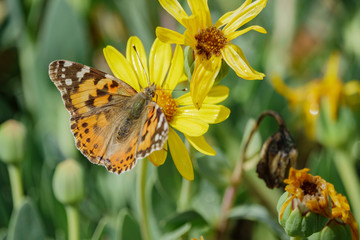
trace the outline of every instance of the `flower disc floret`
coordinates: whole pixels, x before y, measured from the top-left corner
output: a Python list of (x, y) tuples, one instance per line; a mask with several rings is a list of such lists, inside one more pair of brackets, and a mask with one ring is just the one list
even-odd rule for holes
[(165, 115), (168, 122), (169, 123), (171, 123), (175, 114), (176, 114), (178, 106), (176, 103), (175, 99), (173, 99), (171, 94), (169, 91), (163, 90), (157, 90), (154, 99), (160, 107), (162, 111)]
[(197, 54), (205, 56), (207, 60), (208, 58), (209, 60), (212, 55), (219, 57), (221, 56), (221, 49), (223, 49), (227, 43), (227, 40), (223, 32), (219, 29), (213, 26), (208, 28), (201, 30), (199, 34), (195, 35), (195, 39), (197, 40), (196, 48), (197, 52)]

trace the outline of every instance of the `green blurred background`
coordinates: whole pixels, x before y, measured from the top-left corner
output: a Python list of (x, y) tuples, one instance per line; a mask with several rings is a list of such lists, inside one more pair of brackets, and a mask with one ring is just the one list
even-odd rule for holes
[[(104, 167), (93, 165), (76, 149), (69, 127), (69, 115), (63, 105), (60, 94), (48, 77), (48, 65), (52, 60), (64, 59), (79, 62), (110, 73), (101, 50), (107, 45), (112, 45), (124, 53), (128, 37), (134, 35), (140, 37), (148, 53), (155, 36), (155, 26), (163, 26), (182, 31), (173, 18), (167, 14), (156, 0), (24, 0), (0, 0), (0, 124), (9, 119), (15, 119), (23, 123), (27, 131), (25, 142), (24, 158), (20, 166), (23, 186), (29, 208), (23, 218), (15, 220), (8, 169), (6, 163), (0, 162), (0, 239), (29, 237), (55, 239), (67, 239), (67, 220), (64, 206), (55, 198), (52, 183), (56, 166), (65, 159), (74, 158), (84, 170), (85, 196), (79, 204), (80, 239), (141, 239), (137, 186), (137, 174), (139, 166), (119, 176), (106, 171)], [(346, 184), (333, 160), (333, 148), (305, 137), (301, 116), (290, 110), (285, 99), (275, 92), (268, 77), (275, 72), (281, 74), (290, 86), (299, 86), (323, 75), (324, 66), (334, 49), (341, 53), (341, 77), (344, 82), (360, 78), (360, 2), (355, 0), (322, 0), (318, 1), (270, 0), (264, 10), (249, 24), (263, 26), (269, 33), (265, 35), (255, 32), (248, 33), (236, 39), (234, 43), (241, 47), (252, 66), (267, 75), (263, 81), (246, 81), (239, 78), (231, 71), (221, 83), (231, 88), (230, 96), (223, 104), (231, 109), (231, 115), (225, 122), (212, 126), (205, 137), (217, 151), (216, 157), (205, 156), (199, 153), (194, 153), (195, 180), (187, 184), (177, 172), (169, 155), (165, 164), (157, 168), (149, 163), (146, 184), (146, 197), (150, 211), (151, 233), (154, 239), (188, 239), (202, 235), (211, 237), (219, 217), (223, 193), (230, 180), (233, 168), (240, 155), (243, 136), (251, 118), (256, 118), (266, 109), (275, 110), (283, 116), (296, 141), (299, 151), (298, 168), (311, 167), (311, 174), (317, 174), (335, 185), (338, 192), (348, 196)], [(262, 181), (257, 178), (253, 165), (248, 164), (242, 184), (238, 192), (231, 218), (229, 239), (288, 239), (278, 223), (275, 206), (282, 190), (268, 190)], [(351, 122), (349, 137), (344, 145), (353, 170), (358, 180), (360, 165), (360, 115), (357, 107), (350, 110), (343, 106), (347, 114), (345, 123)], [(244, 2), (231, 0), (208, 0), (214, 23), (222, 14), (239, 6)], [(269, 119), (264, 122), (252, 145), (251, 151), (258, 154), (263, 141), (277, 130), (276, 122)], [(9, 231), (23, 232), (11, 236)], [(24, 224), (17, 228), (16, 221)], [(360, 202), (350, 202), (352, 207)], [(180, 1), (186, 9), (186, 2)]]

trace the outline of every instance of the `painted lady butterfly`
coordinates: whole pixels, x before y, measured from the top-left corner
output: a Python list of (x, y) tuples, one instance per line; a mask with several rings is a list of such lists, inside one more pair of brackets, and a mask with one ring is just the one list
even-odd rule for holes
[(165, 116), (156, 102), (152, 101), (157, 87), (153, 84), (138, 92), (126, 83), (108, 74), (84, 65), (68, 61), (59, 60), (49, 64), (49, 76), (61, 93), (65, 105), (71, 116), (71, 130), (75, 138), (77, 148), (93, 163), (105, 166), (108, 170), (119, 174), (132, 168), (138, 159), (144, 158), (154, 151), (162, 149), (168, 135), (169, 127)]

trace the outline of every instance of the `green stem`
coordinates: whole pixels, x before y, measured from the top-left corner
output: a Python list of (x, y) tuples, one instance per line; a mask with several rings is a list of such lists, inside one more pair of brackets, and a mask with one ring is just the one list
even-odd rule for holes
[(290, 240), (302, 240), (304, 238), (300, 237), (290, 237)]
[(182, 181), (182, 183), (180, 195), (178, 203), (178, 211), (180, 212), (186, 209), (188, 205), (190, 196), (191, 184), (191, 182), (183, 178)]
[(101, 218), (103, 219), (100, 219), (91, 239), (92, 240), (97, 240), (101, 239), (101, 236), (104, 229), (107, 224), (107, 220), (105, 218)]
[(65, 207), (67, 216), (68, 228), (68, 239), (71, 240), (76, 240), (80, 239), (79, 230), (79, 218), (78, 207), (75, 205), (66, 205)]
[(138, 190), (140, 213), (140, 224), (142, 239), (146, 240), (150, 240), (151, 238), (149, 227), (149, 222), (147, 205), (146, 196), (146, 180), (147, 170), (148, 160), (144, 158), (141, 162), (140, 171), (138, 175)]
[(23, 189), (21, 172), (19, 167), (18, 165), (10, 164), (9, 163), (8, 168), (10, 181), (12, 194), (14, 208), (17, 208), (20, 204), (24, 196)]
[(336, 151), (334, 161), (342, 181), (346, 190), (347, 195), (348, 195), (352, 210), (353, 214), (354, 212), (355, 218), (359, 221), (360, 219), (360, 184), (359, 186), (360, 181), (357, 175), (355, 167), (352, 163), (349, 154), (346, 153), (342, 151)]

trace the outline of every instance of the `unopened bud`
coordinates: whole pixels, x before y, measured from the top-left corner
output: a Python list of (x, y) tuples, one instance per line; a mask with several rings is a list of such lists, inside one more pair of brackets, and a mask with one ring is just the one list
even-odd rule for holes
[(75, 204), (79, 202), (83, 199), (84, 195), (84, 173), (82, 168), (75, 160), (71, 159), (67, 159), (59, 164), (56, 168), (53, 179), (53, 187), (55, 196), (59, 202), (65, 205), (70, 204)]
[(15, 120), (9, 120), (0, 125), (0, 159), (8, 164), (14, 164), (19, 163), (23, 160), (24, 156), (24, 146), (26, 131), (25, 127), (22, 123)]

